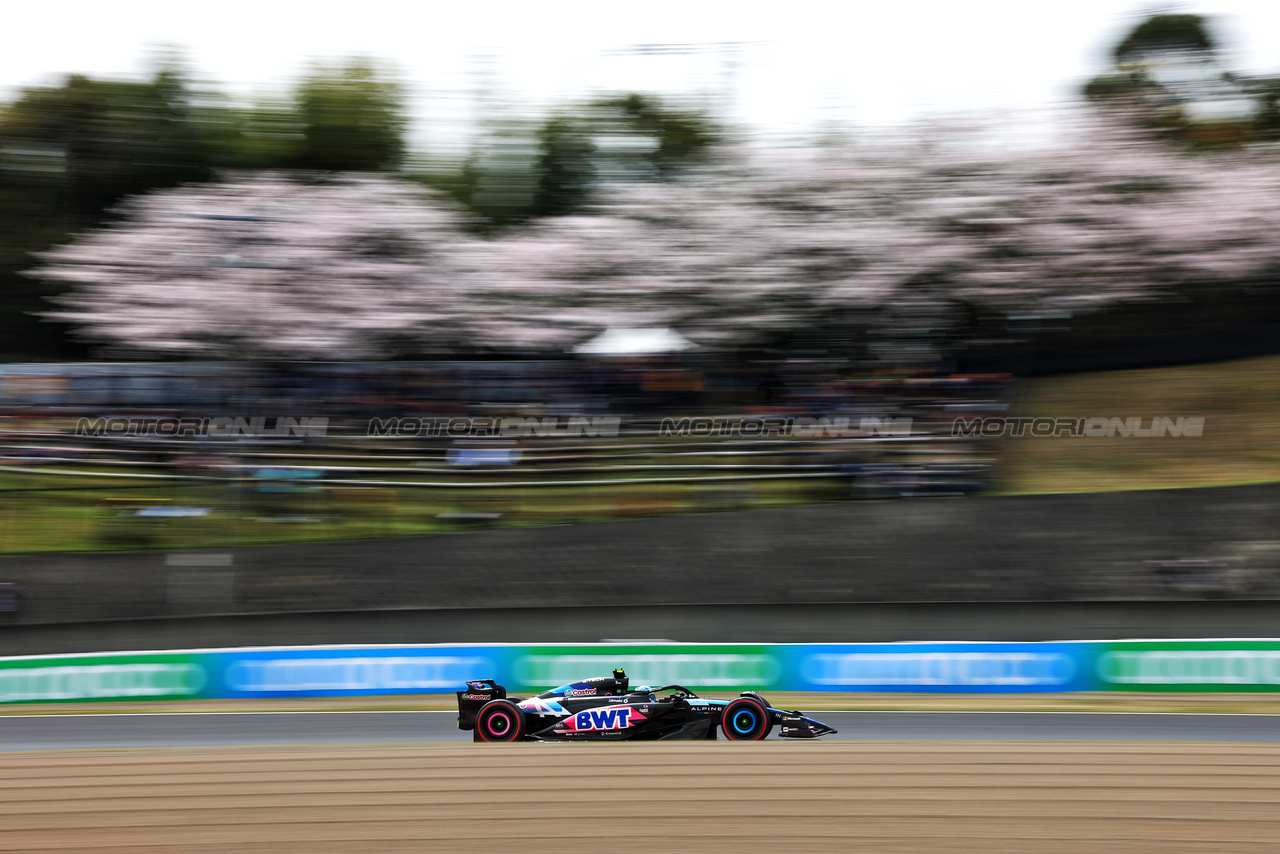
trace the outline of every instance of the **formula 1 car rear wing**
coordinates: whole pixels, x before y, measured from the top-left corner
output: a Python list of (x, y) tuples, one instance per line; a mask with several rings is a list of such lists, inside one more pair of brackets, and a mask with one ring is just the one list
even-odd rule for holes
[(485, 704), (496, 699), (505, 699), (507, 695), (504, 687), (500, 685), (493, 679), (467, 681), (467, 689), (456, 693), (458, 700), (458, 728), (464, 730), (470, 730), (474, 729), (476, 715)]

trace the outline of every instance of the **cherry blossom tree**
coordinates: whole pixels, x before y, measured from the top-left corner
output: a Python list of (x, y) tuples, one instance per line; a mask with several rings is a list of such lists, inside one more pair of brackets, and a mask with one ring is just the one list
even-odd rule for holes
[(726, 151), (695, 179), (614, 187), (584, 214), (544, 219), (520, 231), (487, 240), (464, 236), (457, 218), (436, 200), (392, 179), (346, 176), (316, 184), (273, 175), (163, 191), (131, 202), (121, 223), (49, 253), (37, 274), (77, 286), (54, 316), (80, 324), (87, 334), (121, 348), (230, 357), (363, 358), (445, 345), (562, 350), (610, 326), (670, 325), (704, 346), (736, 346), (776, 331), (802, 329), (849, 310), (878, 310), (945, 298), (1001, 313), (1051, 308), (1077, 311), (1121, 301), (1165, 298), (1187, 283), (1230, 282), (1280, 265), (1280, 165), (1271, 154), (1244, 151), (1192, 156), (1173, 152), (1123, 125), (1078, 125), (1070, 145), (1034, 148), (989, 143), (998, 133), (935, 133), (799, 151)]
[(741, 343), (770, 330), (802, 328), (850, 308), (874, 309), (942, 298), (1000, 312), (1052, 309), (1082, 310), (1123, 300), (1163, 298), (1188, 282), (1230, 281), (1280, 263), (1280, 165), (1267, 156), (1243, 154), (1189, 157), (1168, 151), (1141, 133), (1110, 125), (1081, 128), (1072, 145), (1048, 150), (979, 145), (972, 134), (953, 134), (809, 151), (799, 155), (770, 152), (727, 160), (699, 181), (618, 188), (588, 215), (550, 219), (505, 240), (466, 247), (477, 311), (472, 319), (482, 337), (503, 336), (558, 346), (607, 325), (673, 325), (698, 342)]
[(463, 309), (446, 261), (462, 237), (460, 218), (410, 183), (375, 176), (350, 174), (305, 180), (267, 173), (252, 177), (171, 189), (133, 198), (121, 207), (118, 223), (43, 254), (44, 264), (31, 274), (75, 286), (48, 316), (77, 323), (87, 338), (107, 344), (110, 352), (244, 359), (376, 358), (391, 354), (406, 341), (419, 342), (425, 330), (444, 342)]

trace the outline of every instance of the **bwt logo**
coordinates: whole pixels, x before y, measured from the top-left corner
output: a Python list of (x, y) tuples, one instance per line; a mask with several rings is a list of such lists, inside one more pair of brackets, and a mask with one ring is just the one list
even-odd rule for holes
[(583, 711), (565, 720), (562, 728), (573, 731), (620, 730), (647, 719), (636, 708), (623, 706)]
[(1023, 436), (1044, 437), (1063, 436), (1096, 438), (1120, 436), (1124, 438), (1201, 437), (1204, 429), (1205, 417), (1154, 417), (1146, 419), (1140, 417), (1118, 418), (1093, 417), (1083, 418), (1016, 417), (982, 417), (969, 419), (960, 418), (953, 422), (951, 433), (952, 437), (971, 436), (993, 437), (998, 436)]
[(221, 438), (242, 437), (323, 437), (327, 435), (328, 417), (292, 418), (285, 417), (273, 418), (260, 417), (164, 418), (99, 417), (78, 419), (75, 431), (76, 436), (102, 437), (139, 436), (173, 437), (192, 436)]
[(884, 437), (909, 437), (912, 433), (912, 417), (863, 417), (859, 418), (825, 417), (775, 417), (741, 418), (701, 417), (664, 418), (659, 427), (659, 436), (787, 436), (800, 438), (849, 437), (879, 436)]

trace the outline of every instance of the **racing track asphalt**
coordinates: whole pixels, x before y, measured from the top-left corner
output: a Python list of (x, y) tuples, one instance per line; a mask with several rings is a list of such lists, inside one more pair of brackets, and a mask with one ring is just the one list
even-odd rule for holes
[[(359, 712), (296, 712), (19, 715), (0, 717), (0, 752), (32, 751), (308, 745), (418, 744), (471, 741), (471, 734), (456, 729), (454, 712), (363, 711)], [(1280, 715), (1203, 714), (1185, 713), (964, 712), (834, 711), (814, 715), (840, 731), (822, 740), (939, 741), (1075, 741), (1280, 743)]]

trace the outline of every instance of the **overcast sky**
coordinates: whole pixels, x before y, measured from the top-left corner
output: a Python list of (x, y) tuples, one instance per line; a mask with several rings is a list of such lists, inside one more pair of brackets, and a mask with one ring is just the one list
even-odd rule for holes
[[(484, 88), (531, 116), (547, 106), (603, 91), (650, 91), (715, 96), (718, 112), (762, 135), (800, 135), (830, 125), (879, 126), (955, 112), (1027, 110), (1059, 103), (1106, 65), (1106, 51), (1154, 4), (1119, 0), (951, 0), (748, 3), (647, 0), (643, 3), (555, 2), (395, 2), (376, 0), (328, 5), (270, 0), (199, 2), (136, 0), (21, 0), (5, 6), (0, 33), (0, 94), (9, 99), (22, 86), (57, 83), (69, 71), (113, 77), (143, 74), (149, 51), (159, 44), (181, 47), (194, 70), (234, 95), (285, 91), (311, 58), (367, 54), (387, 59), (399, 69), (412, 94), (415, 142), (428, 147), (455, 143), (469, 126), (477, 92)], [(1249, 73), (1280, 73), (1280, 3), (1275, 0), (1207, 0), (1162, 7), (1212, 16), (1234, 69)], [(684, 45), (682, 53), (640, 53), (640, 45)]]

